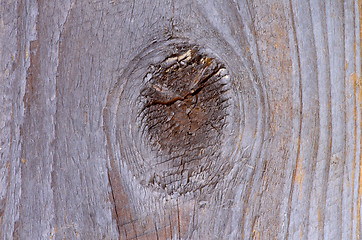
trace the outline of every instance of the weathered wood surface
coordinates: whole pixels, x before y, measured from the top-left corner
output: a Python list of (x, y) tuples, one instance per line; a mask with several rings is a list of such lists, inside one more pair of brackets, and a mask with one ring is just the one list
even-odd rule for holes
[[(362, 150), (361, 1), (298, 1), (292, 0), (240, 1), (162, 1), (81, 1), (1, 0), (0, 5), (0, 227), (0, 239), (360, 239), (361, 232)], [(137, 111), (133, 94), (138, 95), (149, 66), (168, 57), (169, 46), (178, 39), (197, 45), (207, 53), (221, 61), (229, 72), (233, 98), (230, 121), (238, 126), (225, 137), (236, 156), (230, 157), (224, 147), (225, 157), (211, 160), (227, 163), (230, 168), (204, 191), (194, 189), (178, 196), (174, 190), (171, 195), (139, 181), (149, 176), (133, 165), (139, 163), (143, 150), (135, 157), (140, 146), (131, 141), (139, 126), (137, 122), (132, 122), (133, 111)]]

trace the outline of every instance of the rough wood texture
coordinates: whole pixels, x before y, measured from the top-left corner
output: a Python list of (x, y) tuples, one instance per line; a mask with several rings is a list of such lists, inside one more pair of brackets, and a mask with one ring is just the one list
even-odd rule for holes
[[(362, 125), (361, 28), (362, 12), (360, 0), (332, 1), (261, 0), (135, 1), (112, 0), (106, 1), (85, 1), (2, 0), (0, 7), (0, 239), (307, 239), (360, 239), (362, 227), (361, 217), (362, 179)], [(176, 86), (148, 76), (159, 76), (166, 67), (157, 72), (152, 66), (168, 63), (167, 59), (178, 65)], [(196, 46), (201, 56), (192, 69), (182, 67), (182, 51), (174, 47), (181, 42), (187, 46)], [(227, 72), (222, 81), (229, 91), (223, 92), (209, 87), (224, 75), (201, 78), (211, 64), (211, 59)], [(159, 112), (142, 112), (142, 107), (166, 102), (168, 107), (157, 106)], [(156, 131), (148, 131), (153, 120), (160, 128)], [(173, 137), (172, 142), (160, 134), (168, 131)], [(200, 156), (196, 151), (191, 145), (200, 144)], [(170, 114), (169, 118), (158, 120), (163, 114)], [(168, 128), (168, 119), (177, 127)], [(227, 106), (219, 105), (227, 98)], [(156, 164), (166, 160), (169, 164)]]

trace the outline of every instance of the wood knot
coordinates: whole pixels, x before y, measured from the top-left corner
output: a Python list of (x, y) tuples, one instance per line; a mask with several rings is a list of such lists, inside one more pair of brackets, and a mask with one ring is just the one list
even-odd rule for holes
[(231, 87), (229, 74), (225, 66), (216, 59), (201, 52), (197, 46), (177, 46), (173, 54), (167, 57), (160, 63), (150, 66), (144, 77), (144, 86), (141, 90), (138, 99), (141, 107), (136, 120), (139, 126), (139, 130), (146, 143), (150, 146), (152, 152), (156, 153), (157, 157), (153, 158), (149, 165), (153, 172), (147, 184), (157, 185), (171, 194), (176, 192), (180, 194), (186, 193), (209, 183), (210, 171), (215, 171), (209, 169), (213, 161), (219, 161), (224, 129), (227, 123), (228, 109), (231, 103), (231, 99), (228, 93)]
[[(255, 102), (251, 101), (256, 95), (246, 71), (236, 67), (233, 61), (227, 61), (228, 57), (208, 48), (191, 44), (185, 39), (170, 39), (166, 41), (155, 42), (147, 46), (134, 57), (127, 66), (107, 98), (107, 106), (104, 111), (105, 128), (111, 156), (118, 161), (121, 173), (127, 185), (135, 191), (148, 192), (164, 199), (168, 199), (180, 196), (194, 197), (206, 194), (223, 187), (231, 178), (234, 169), (239, 169), (241, 163), (245, 162), (242, 157), (245, 146), (251, 146), (256, 132), (254, 115), (244, 115), (244, 108), (253, 109), (250, 113), (255, 113)], [(249, 101), (244, 101), (244, 97)]]

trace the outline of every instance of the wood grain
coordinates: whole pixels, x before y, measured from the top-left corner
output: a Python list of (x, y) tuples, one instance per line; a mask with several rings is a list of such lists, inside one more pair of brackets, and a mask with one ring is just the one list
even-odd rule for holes
[[(135, 1), (114, 0), (104, 1), (79, 1), (5, 0), (0, 2), (0, 202), (0, 239), (360, 239), (361, 232), (362, 164), (362, 117), (361, 32), (362, 9), (360, 0), (332, 1), (261, 0)], [(151, 68), (171, 57), (172, 46), (181, 41), (199, 48), (203, 55), (217, 60), (228, 72), (230, 105), (220, 139), (213, 144), (220, 154), (210, 160), (210, 169), (227, 166), (227, 171), (222, 171), (215, 182), (206, 181), (205, 190), (189, 189), (181, 194), (172, 194), (143, 183), (141, 179), (148, 179), (143, 163), (162, 161), (139, 133), (143, 126), (131, 117), (140, 112), (137, 102)], [(187, 153), (181, 161), (190, 160), (187, 144), (179, 143)], [(194, 120), (201, 123), (201, 114)]]

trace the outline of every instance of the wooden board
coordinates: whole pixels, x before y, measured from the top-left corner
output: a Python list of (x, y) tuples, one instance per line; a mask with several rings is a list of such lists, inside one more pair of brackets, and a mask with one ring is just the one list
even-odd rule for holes
[(2, 0), (0, 7), (0, 239), (360, 239), (362, 183), (362, 122), (361, 31), (362, 10), (360, 0), (332, 1), (259, 0), (137, 1), (112, 0), (104, 1), (80, 1)]

